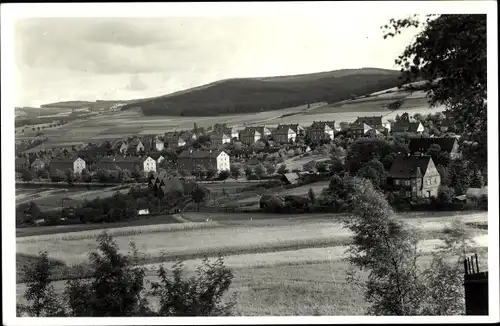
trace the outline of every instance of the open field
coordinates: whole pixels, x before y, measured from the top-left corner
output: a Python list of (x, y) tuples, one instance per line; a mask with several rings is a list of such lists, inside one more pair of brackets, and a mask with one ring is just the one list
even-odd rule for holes
[(111, 196), (117, 192), (126, 193), (129, 191), (129, 186), (119, 186), (107, 188), (102, 188), (91, 190), (70, 187), (61, 189), (62, 188), (55, 188), (45, 187), (37, 189), (16, 189), (16, 205), (32, 201), (36, 203), (42, 211), (45, 210), (60, 208), (62, 198), (69, 198), (66, 205), (74, 205), (82, 202), (85, 200), (92, 200), (98, 198), (105, 198)]
[[(243, 316), (284, 315), (363, 315), (367, 306), (361, 290), (348, 283), (346, 279), (348, 266), (346, 262), (341, 260), (346, 247), (332, 247), (334, 248), (308, 249), (287, 252), (232, 256), (224, 257), (227, 266), (233, 269), (234, 277), (229, 293), (237, 293), (237, 304), (233, 314)], [(195, 267), (199, 266), (200, 260), (190, 260), (184, 262), (186, 276), (192, 275)], [(150, 265), (146, 274), (146, 281), (158, 281), (155, 270), (158, 265)], [(20, 304), (25, 302), (23, 295), (26, 288), (26, 284), (17, 284), (17, 300)], [(53, 283), (57, 293), (63, 293), (65, 281), (57, 281)], [(480, 262), (487, 262), (487, 251), (479, 250)], [(424, 256), (420, 261), (422, 266), (427, 265), (430, 256)], [(158, 305), (154, 298), (150, 298), (152, 306)], [(363, 272), (359, 275), (366, 277), (367, 273)], [(171, 263), (165, 263), (165, 267), (170, 267)]]
[[(139, 228), (135, 227), (115, 229), (109, 229), (121, 249), (127, 252), (129, 241), (135, 242), (139, 250), (147, 254), (150, 259), (161, 256), (164, 252), (173, 257), (192, 257), (204, 255), (245, 252), (262, 252), (275, 251), (286, 248), (291, 249), (349, 244), (351, 235), (345, 231), (333, 213), (329, 219), (325, 213), (316, 219), (314, 214), (310, 215), (308, 221), (304, 215), (299, 216), (301, 220), (288, 219), (288, 223), (283, 223), (286, 217), (279, 218), (280, 222), (276, 225), (263, 225), (248, 223), (253, 214), (232, 214), (247, 222), (237, 225), (229, 218), (230, 214), (219, 214), (195, 213), (185, 215), (186, 220), (194, 220), (194, 215), (205, 220), (208, 216), (214, 221), (203, 227), (194, 226), (187, 228), (190, 223), (185, 224), (184, 230), (182, 225), (153, 225)], [(87, 252), (96, 248), (95, 239), (100, 231), (95, 230), (63, 234), (43, 235), (17, 238), (17, 252), (24, 254), (35, 254), (42, 250), (47, 250), (53, 258), (58, 259), (68, 264), (73, 264), (85, 261)], [(403, 215), (399, 215), (411, 224), (427, 231), (438, 231), (456, 218), (464, 222), (482, 222), (487, 221), (487, 213), (476, 213), (474, 214), (446, 215), (431, 217), (414, 217), (410, 219)], [(216, 215), (224, 217), (231, 223), (225, 225), (217, 221)]]
[[(300, 186), (299, 187), (287, 189), (283, 188), (278, 188), (272, 189), (271, 193), (281, 194), (281, 196), (292, 195), (308, 195), (309, 189), (313, 189), (314, 193), (317, 195), (319, 195), (323, 189), (328, 187), (330, 181), (322, 181)], [(250, 193), (247, 197), (246, 194), (243, 199), (232, 200), (229, 206), (237, 206), (241, 204), (258, 203), (260, 200), (261, 194), (257, 194), (251, 195)]]

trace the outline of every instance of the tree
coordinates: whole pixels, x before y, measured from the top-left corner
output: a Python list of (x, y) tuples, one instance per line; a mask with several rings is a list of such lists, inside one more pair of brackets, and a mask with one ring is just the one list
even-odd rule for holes
[(380, 188), (385, 180), (386, 174), (383, 164), (377, 159), (374, 159), (368, 163), (358, 170), (357, 175), (361, 177), (365, 178), (371, 181), (376, 188)]
[(314, 204), (316, 201), (316, 196), (312, 188), (310, 188), (308, 192), (308, 196), (312, 204)]
[(418, 79), (426, 81), (425, 85), (419, 86), (428, 94), (432, 106), (440, 104), (444, 104), (447, 108), (447, 113), (454, 122), (458, 133), (462, 134), (471, 140), (477, 141), (479, 145), (476, 154), (468, 157), (484, 170), (487, 165), (487, 110), (486, 101), (487, 97), (486, 14), (446, 14), (437, 16), (429, 14), (424, 22), (416, 16), (403, 19), (391, 19), (388, 25), (384, 25), (385, 31), (384, 38), (400, 34), (401, 30), (411, 27), (423, 27), (421, 31), (412, 42), (396, 60), (396, 64), (400, 65), (405, 77), (403, 83), (414, 81)]
[(303, 170), (308, 172), (312, 172), (316, 171), (317, 163), (315, 160), (313, 160), (304, 164), (302, 168), (303, 168)]
[(62, 304), (58, 301), (57, 296), (50, 280), (51, 270), (52, 267), (49, 261), (47, 252), (40, 252), (39, 255), (33, 263), (27, 265), (23, 268), (24, 276), (24, 282), (28, 284), (24, 296), (28, 302), (28, 305), (24, 306), (20, 306), (21, 310), (25, 312), (30, 316), (43, 317), (65, 316), (65, 312)]
[(67, 180), (68, 184), (72, 184), (75, 180), (75, 177), (73, 171), (71, 169), (67, 169), (65, 172), (66, 178), (66, 182)]
[(49, 175), (48, 171), (44, 169), (42, 169), (37, 171), (38, 177), (42, 179), (49, 179), (50, 176)]
[(329, 168), (330, 172), (336, 174), (344, 172), (345, 168), (343, 163), (342, 160), (341, 160), (337, 158), (333, 158), (331, 162)]
[(213, 262), (204, 259), (201, 266), (197, 268), (195, 276), (183, 279), (183, 266), (181, 262), (174, 265), (172, 276), (169, 276), (166, 269), (161, 265), (158, 271), (160, 282), (152, 282), (152, 294), (159, 299), (160, 305), (158, 313), (159, 316), (229, 316), (234, 305), (234, 299), (226, 303), (222, 299), (232, 283), (233, 275), (232, 271), (225, 266), (222, 257)]
[[(468, 233), (453, 229), (443, 237), (444, 244), (439, 254), (434, 255), (429, 268), (422, 270), (417, 262), (421, 254), (416, 248), (420, 234), (401, 221), (396, 219), (393, 211), (382, 193), (378, 191), (368, 182), (359, 180), (353, 184), (354, 196), (349, 206), (350, 216), (344, 219), (345, 226), (354, 234), (354, 240), (348, 251), (348, 260), (352, 267), (367, 271), (369, 276), (361, 280), (353, 269), (349, 273), (349, 281), (362, 286), (366, 300), (370, 305), (367, 313), (374, 315), (453, 315), (463, 313), (463, 296), (460, 292), (463, 280), (460, 274), (460, 259), (463, 255), (458, 248), (464, 249)], [(455, 257), (459, 259), (449, 262), (446, 258)]]
[(33, 180), (33, 176), (31, 172), (31, 171), (27, 170), (29, 169), (24, 169), (21, 176), (23, 181), (27, 181), (28, 182)]
[(231, 173), (227, 170), (222, 170), (224, 171), (220, 171), (218, 177), (219, 180), (225, 180), (229, 178), (230, 174)]
[(53, 173), (50, 174), (51, 181), (56, 182), (60, 182), (65, 180), (66, 178), (66, 176), (64, 172), (60, 170), (56, 169)]
[(346, 169), (350, 172), (354, 174), (363, 166), (375, 158), (382, 161), (386, 170), (390, 168), (392, 161), (381, 159), (394, 152), (394, 148), (387, 140), (383, 139), (370, 138), (368, 139), (360, 139), (352, 143), (348, 150), (348, 152), (345, 161)]
[(288, 173), (288, 170), (286, 164), (281, 164), (278, 168), (277, 173), (280, 174), (284, 174)]
[(232, 176), (234, 179), (238, 179), (240, 177), (241, 173), (240, 167), (239, 165), (231, 164), (230, 167), (230, 172)]
[(255, 174), (258, 179), (262, 179), (263, 175), (264, 177), (266, 173), (266, 170), (263, 164), (261, 163), (255, 167), (254, 172)]
[(254, 172), (251, 166), (246, 166), (244, 170), (245, 170), (245, 175), (247, 179), (251, 179), (253, 177), (254, 173)]
[(470, 187), (477, 188), (482, 188), (484, 185), (484, 179), (482, 174), (480, 170), (478, 169), (476, 169), (473, 174), (471, 180)]
[(446, 186), (440, 186), (438, 190), (438, 200), (440, 204), (445, 204), (443, 205), (451, 204), (453, 201), (455, 197), (455, 194), (454, 189)]
[(91, 175), (88, 169), (83, 169), (81, 173), (81, 178), (83, 182), (91, 182)]
[(470, 185), (472, 177), (472, 172), (470, 168), (469, 162), (463, 159), (454, 159), (450, 164), (448, 168), (449, 174), (449, 180), (450, 186), (454, 188), (456, 194), (459, 195), (465, 194)]
[[(98, 236), (98, 251), (89, 253), (90, 267), (92, 277), (88, 281), (76, 280), (68, 281), (65, 292), (68, 299), (71, 315), (75, 317), (109, 317), (128, 316), (147, 315), (147, 308), (146, 301), (142, 294), (144, 287), (144, 279), (145, 271), (143, 267), (134, 266), (134, 261), (128, 256), (119, 253), (117, 246), (110, 235), (104, 233)], [(132, 245), (135, 254), (138, 253)]]
[(325, 162), (318, 162), (316, 165), (316, 169), (319, 173), (323, 173), (327, 172), (328, 168), (328, 164)]
[(217, 170), (211, 168), (206, 171), (206, 177), (209, 179), (211, 179), (215, 177), (217, 173)]
[(191, 195), (194, 202), (197, 203), (197, 211), (199, 212), (200, 207), (200, 203), (204, 202), (206, 198), (206, 193), (201, 187), (197, 185), (192, 192)]
[(275, 165), (271, 163), (267, 163), (265, 166), (266, 172), (268, 175), (272, 175), (276, 172), (276, 168)]

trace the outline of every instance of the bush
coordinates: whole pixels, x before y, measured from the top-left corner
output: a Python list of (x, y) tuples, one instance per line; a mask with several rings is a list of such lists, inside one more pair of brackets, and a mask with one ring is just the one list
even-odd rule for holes
[(231, 299), (227, 304), (223, 300), (223, 296), (228, 290), (233, 278), (233, 273), (225, 266), (222, 258), (218, 258), (214, 263), (210, 263), (208, 259), (204, 259), (201, 266), (196, 269), (196, 276), (186, 279), (182, 279), (183, 268), (181, 263), (174, 265), (173, 272), (173, 276), (169, 277), (163, 266), (159, 267), (158, 274), (160, 281), (152, 283), (152, 294), (159, 298), (160, 306), (158, 313), (159, 316), (227, 316), (231, 314), (231, 311), (235, 303)]

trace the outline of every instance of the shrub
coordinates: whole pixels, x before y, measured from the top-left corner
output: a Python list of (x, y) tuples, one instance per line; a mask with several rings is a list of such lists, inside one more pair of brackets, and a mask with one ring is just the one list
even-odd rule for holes
[(234, 300), (224, 303), (223, 297), (230, 287), (233, 277), (233, 273), (225, 266), (222, 258), (218, 258), (214, 263), (209, 262), (208, 259), (204, 259), (201, 266), (196, 269), (196, 276), (184, 280), (182, 276), (183, 270), (182, 262), (175, 264), (173, 270), (173, 276), (169, 277), (165, 269), (162, 265), (157, 272), (161, 281), (152, 283), (152, 294), (159, 298), (160, 306), (158, 313), (159, 316), (229, 316), (234, 305)]

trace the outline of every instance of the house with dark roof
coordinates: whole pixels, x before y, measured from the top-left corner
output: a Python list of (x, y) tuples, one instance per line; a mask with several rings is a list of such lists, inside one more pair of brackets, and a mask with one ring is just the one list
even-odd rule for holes
[(297, 134), (290, 126), (291, 125), (278, 125), (278, 126), (271, 134), (274, 141), (278, 143), (287, 143), (290, 141), (295, 141)]
[(221, 150), (194, 150), (190, 149), (182, 152), (178, 155), (177, 160), (178, 169), (191, 172), (198, 166), (203, 168), (207, 170), (214, 170), (218, 171), (229, 170), (230, 166), (230, 159), (229, 155), (225, 152)]
[(262, 138), (262, 135), (257, 131), (253, 129), (251, 130), (242, 130), (239, 134), (239, 138), (242, 143), (248, 145), (250, 145), (258, 141)]
[(357, 118), (354, 122), (354, 124), (366, 124), (372, 128), (377, 129), (383, 129), (384, 127), (382, 120), (382, 116), (367, 116), (363, 117), (357, 117)]
[(58, 170), (65, 172), (65, 171), (70, 170), (74, 173), (81, 173), (86, 167), (86, 163), (82, 158), (78, 157), (61, 157), (63, 158), (58, 158), (53, 160), (50, 165), (50, 172), (53, 173)]
[(43, 170), (48, 164), (41, 159), (40, 158), (36, 158), (31, 164), (31, 170), (35, 172), (38, 171)]
[(217, 147), (231, 142), (231, 138), (230, 136), (223, 133), (217, 133), (215, 132), (208, 135), (210, 140), (211, 146), (216, 148)]
[(185, 134), (185, 133), (174, 131), (176, 132), (169, 132), (165, 133), (164, 142), (167, 144), (168, 148), (172, 148), (173, 149), (185, 146), (188, 142), (190, 136)]
[(359, 138), (368, 136), (370, 131), (373, 129), (370, 125), (363, 123), (352, 123), (349, 128), (349, 130), (348, 135), (353, 138)]
[(306, 129), (306, 133), (312, 141), (329, 140), (327, 139), (334, 140), (335, 125), (335, 121), (313, 121), (313, 123)]
[(297, 135), (303, 135), (305, 131), (305, 128), (301, 126), (297, 123), (298, 124), (280, 124), (276, 127), (278, 128), (283, 127), (287, 127), (293, 130), (296, 134)]
[(211, 128), (212, 131), (217, 134), (224, 134), (230, 137), (231, 140), (235, 138), (238, 139), (239, 135), (238, 131), (234, 127), (230, 127), (225, 123), (215, 123)]
[(128, 144), (125, 140), (121, 139), (117, 139), (112, 145), (112, 149), (117, 150), (119, 153), (124, 154), (126, 153), (128, 148)]
[(426, 155), (408, 155), (404, 156), (396, 156), (389, 170), (389, 176), (387, 182), (387, 188), (394, 190), (398, 190), (402, 192), (406, 198), (424, 198), (437, 197), (438, 193), (438, 189), (441, 183), (441, 177), (431, 157)]
[(271, 132), (268, 127), (264, 126), (247, 126), (245, 129), (245, 130), (254, 131), (254, 130), (258, 132), (261, 136), (263, 138), (271, 135)]
[(106, 156), (97, 162), (96, 167), (97, 169), (114, 170), (127, 170), (131, 171), (137, 170), (142, 171), (146, 174), (152, 171), (156, 173), (156, 161), (149, 156), (138, 157), (132, 156), (125, 157), (119, 156)]
[(128, 143), (127, 152), (128, 154), (132, 155), (136, 155), (142, 152), (143, 151), (145, 151), (145, 147), (142, 141), (138, 138), (134, 138)]
[(420, 153), (426, 153), (432, 145), (440, 145), (441, 150), (449, 154), (451, 159), (455, 159), (460, 157), (458, 139), (451, 137), (424, 137), (420, 138), (411, 138), (409, 142), (409, 149), (411, 154)]
[(417, 134), (421, 134), (424, 130), (425, 129), (421, 122), (398, 122), (400, 123), (396, 123), (391, 126), (391, 133), (393, 134), (410, 133)]

